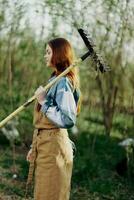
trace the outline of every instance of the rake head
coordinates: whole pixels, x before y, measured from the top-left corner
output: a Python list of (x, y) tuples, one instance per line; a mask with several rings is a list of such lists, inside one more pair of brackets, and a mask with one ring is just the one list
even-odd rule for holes
[[(85, 44), (88, 49), (88, 52), (90, 53), (88, 53), (92, 58), (96, 65), (96, 69), (97, 71), (99, 70), (103, 73), (111, 70), (109, 66), (106, 65), (102, 58), (97, 51), (96, 52), (95, 46), (91, 38), (90, 38), (88, 33), (87, 33), (82, 29), (78, 29), (78, 31), (83, 40)], [(83, 61), (85, 59), (84, 57)]]

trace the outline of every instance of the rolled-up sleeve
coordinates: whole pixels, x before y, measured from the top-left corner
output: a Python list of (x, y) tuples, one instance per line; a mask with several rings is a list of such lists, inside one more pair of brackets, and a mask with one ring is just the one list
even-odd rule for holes
[(46, 115), (48, 119), (56, 125), (61, 128), (71, 128), (76, 122), (76, 111), (77, 113), (76, 103), (73, 94), (72, 89), (66, 77), (62, 77), (60, 81), (58, 83), (56, 89), (55, 97), (54, 99), (50, 98), (49, 100), (47, 99), (44, 103), (41, 108), (41, 112), (42, 112)]

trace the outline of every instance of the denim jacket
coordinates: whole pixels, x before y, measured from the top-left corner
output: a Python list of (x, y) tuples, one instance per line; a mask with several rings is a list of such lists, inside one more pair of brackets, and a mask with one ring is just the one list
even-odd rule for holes
[[(63, 76), (47, 91), (45, 96), (45, 100), (42, 106), (41, 107), (41, 112), (45, 114), (50, 121), (54, 123), (57, 127), (64, 128), (69, 128), (73, 127), (76, 122), (77, 110), (77, 105), (80, 95), (80, 91), (77, 89), (73, 90), (72, 84), (67, 76)], [(56, 76), (52, 76), (48, 81), (49, 82), (53, 80)]]

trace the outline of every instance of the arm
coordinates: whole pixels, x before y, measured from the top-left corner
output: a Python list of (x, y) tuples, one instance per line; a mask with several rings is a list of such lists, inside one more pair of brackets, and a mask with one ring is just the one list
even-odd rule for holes
[(63, 77), (57, 84), (55, 96), (55, 99), (52, 100), (52, 99), (47, 100), (47, 98), (41, 108), (41, 112), (43, 112), (48, 118), (51, 121), (59, 127), (62, 128), (70, 128), (75, 124), (76, 120), (76, 110), (77, 112), (75, 100), (69, 83), (68, 84), (67, 78)]

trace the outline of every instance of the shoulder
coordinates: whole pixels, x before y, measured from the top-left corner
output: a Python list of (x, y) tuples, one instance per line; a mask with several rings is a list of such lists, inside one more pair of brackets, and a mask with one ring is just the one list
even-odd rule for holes
[(50, 77), (48, 80), (48, 82), (52, 82), (51, 81), (56, 78), (55, 74), (54, 76)]
[(66, 88), (64, 89), (69, 90), (73, 91), (73, 87), (68, 77), (66, 76), (64, 76), (60, 78), (58, 82), (57, 80), (57, 88)]
[(68, 77), (63, 76), (61, 77), (60, 78), (57, 83), (60, 84), (64, 83), (68, 80), (66, 78)]

